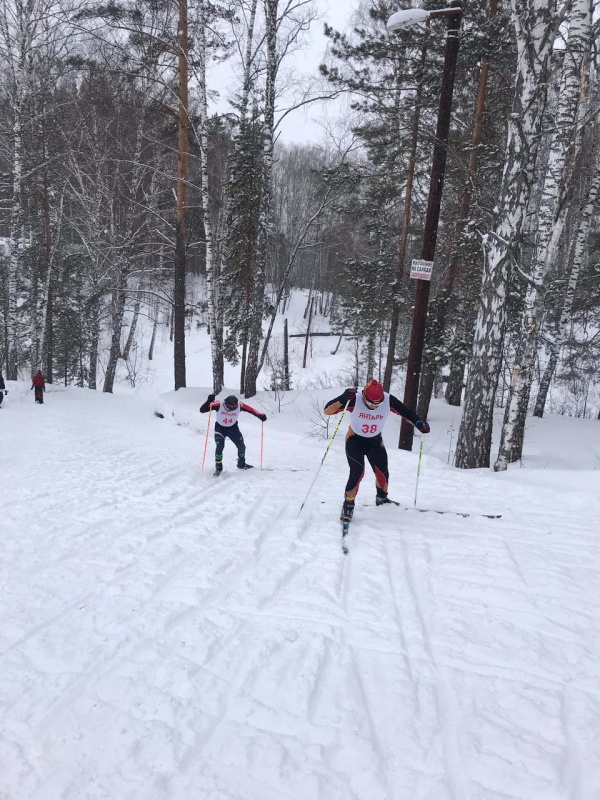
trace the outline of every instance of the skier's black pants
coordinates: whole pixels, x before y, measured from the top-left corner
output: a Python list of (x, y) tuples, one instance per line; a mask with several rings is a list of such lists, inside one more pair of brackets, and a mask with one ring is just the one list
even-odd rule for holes
[(374, 470), (376, 481), (377, 495), (382, 497), (387, 495), (389, 475), (387, 453), (381, 435), (373, 437), (363, 437), (353, 433), (346, 440), (346, 454), (350, 469), (350, 473), (345, 490), (345, 496), (347, 500), (354, 500), (357, 494), (361, 480), (364, 476), (365, 462), (365, 456)]
[(214, 435), (216, 447), (215, 456), (216, 463), (221, 463), (224, 446), (226, 437), (230, 439), (237, 447), (239, 460), (245, 460), (245, 443), (237, 422), (234, 425), (225, 427), (216, 422), (215, 427), (215, 431)]
[(2, 403), (4, 398), (4, 394), (3, 391), (0, 391), (0, 406)]
[(44, 396), (43, 389), (41, 388), (35, 387), (34, 392), (34, 396), (36, 404), (37, 403), (43, 404), (44, 400)]

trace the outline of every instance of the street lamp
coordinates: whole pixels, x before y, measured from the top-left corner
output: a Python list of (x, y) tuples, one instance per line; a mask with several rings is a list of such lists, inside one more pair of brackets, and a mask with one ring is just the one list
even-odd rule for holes
[[(404, 399), (405, 405), (412, 409), (416, 407), (421, 369), (430, 286), (430, 273), (435, 251), (446, 164), (447, 145), (450, 125), (453, 91), (459, 45), (459, 32), (462, 15), (462, 6), (460, 0), (454, 0), (448, 8), (429, 11), (422, 9), (406, 9), (394, 13), (387, 22), (387, 31), (394, 32), (405, 26), (422, 23), (439, 17), (448, 17), (444, 65), (440, 95), (429, 191), (421, 255), (421, 261), (426, 263), (425, 272), (429, 271), (428, 279), (417, 279)], [(401, 426), (399, 448), (412, 451), (414, 427), (403, 418)]]

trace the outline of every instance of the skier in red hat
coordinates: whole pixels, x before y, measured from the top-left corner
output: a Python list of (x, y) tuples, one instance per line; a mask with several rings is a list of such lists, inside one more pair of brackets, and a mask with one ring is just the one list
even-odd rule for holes
[(346, 389), (344, 393), (327, 403), (324, 410), (325, 415), (337, 414), (346, 407), (350, 415), (351, 423), (346, 436), (345, 450), (350, 469), (340, 519), (348, 521), (352, 518), (357, 493), (364, 474), (366, 457), (375, 473), (376, 485), (376, 506), (392, 502), (388, 498), (388, 484), (389, 478), (387, 453), (382, 438), (382, 431), (390, 412), (394, 413), (408, 420), (422, 433), (429, 433), (430, 428), (427, 422), (422, 420), (396, 397), (384, 391), (383, 387), (377, 380), (371, 380), (359, 394), (355, 388)]

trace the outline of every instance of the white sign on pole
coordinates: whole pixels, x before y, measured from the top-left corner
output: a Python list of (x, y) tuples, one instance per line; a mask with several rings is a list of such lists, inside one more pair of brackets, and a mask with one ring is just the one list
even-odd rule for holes
[(413, 259), (411, 265), (410, 278), (430, 281), (431, 280), (433, 265), (433, 261), (429, 261), (420, 259)]

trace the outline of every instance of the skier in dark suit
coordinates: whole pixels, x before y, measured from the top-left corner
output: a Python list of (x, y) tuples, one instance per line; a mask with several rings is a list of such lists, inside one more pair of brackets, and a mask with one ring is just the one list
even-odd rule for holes
[(376, 484), (376, 505), (390, 503), (388, 496), (388, 484), (389, 478), (387, 453), (382, 438), (382, 430), (390, 413), (396, 414), (406, 419), (423, 433), (429, 433), (431, 427), (396, 397), (384, 391), (383, 386), (372, 379), (358, 395), (355, 388), (346, 389), (344, 393), (327, 403), (324, 410), (325, 415), (337, 414), (346, 407), (350, 415), (351, 424), (346, 435), (346, 454), (350, 469), (340, 519), (350, 521), (353, 515), (356, 497), (365, 469), (365, 456), (369, 462), (375, 474)]
[(239, 403), (237, 397), (230, 395), (223, 402), (215, 400), (215, 394), (209, 394), (207, 400), (200, 408), (200, 413), (206, 413), (211, 409), (217, 411), (217, 418), (215, 424), (215, 441), (216, 445), (215, 458), (215, 475), (221, 474), (223, 467), (223, 451), (226, 437), (230, 439), (237, 447), (238, 455), (237, 468), (242, 469), (249, 469), (253, 466), (245, 462), (245, 445), (243, 437), (238, 425), (238, 420), (241, 410), (253, 415), (264, 422), (267, 418), (265, 414), (258, 411), (243, 402)]

